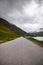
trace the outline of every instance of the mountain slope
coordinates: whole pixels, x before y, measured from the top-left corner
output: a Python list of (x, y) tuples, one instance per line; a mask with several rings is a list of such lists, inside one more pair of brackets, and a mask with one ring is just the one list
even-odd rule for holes
[(0, 40), (5, 41), (14, 39), (20, 36), (23, 36), (27, 34), (27, 33), (22, 30), (16, 26), (14, 25), (13, 25), (7, 21), (1, 18), (0, 19)]
[(35, 36), (43, 36), (43, 31), (38, 32), (29, 33), (27, 34), (34, 37)]

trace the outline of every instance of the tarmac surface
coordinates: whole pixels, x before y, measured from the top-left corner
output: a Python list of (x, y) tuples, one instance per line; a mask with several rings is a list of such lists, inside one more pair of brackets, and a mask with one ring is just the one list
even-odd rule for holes
[(22, 37), (18, 38), (14, 40), (7, 42), (6, 42), (2, 44), (0, 44), (0, 65), (43, 65), (43, 48), (28, 40)]

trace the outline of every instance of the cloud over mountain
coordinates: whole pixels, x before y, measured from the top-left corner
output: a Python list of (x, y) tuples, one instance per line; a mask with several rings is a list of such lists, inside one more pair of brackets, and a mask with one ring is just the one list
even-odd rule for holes
[(9, 21), (10, 22), (17, 25), (17, 26), (21, 28), (27, 32), (32, 32), (30, 31), (34, 32), (32, 31), (37, 31), (41, 28), (43, 28), (43, 0), (0, 0), (0, 17), (2, 17)]

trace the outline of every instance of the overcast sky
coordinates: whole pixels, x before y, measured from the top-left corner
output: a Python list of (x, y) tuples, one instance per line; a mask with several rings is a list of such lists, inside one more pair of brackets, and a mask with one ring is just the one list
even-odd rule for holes
[(27, 32), (39, 31), (40, 28), (43, 28), (43, 0), (0, 0), (0, 17), (2, 17), (12, 23), (15, 24), (22, 29)]

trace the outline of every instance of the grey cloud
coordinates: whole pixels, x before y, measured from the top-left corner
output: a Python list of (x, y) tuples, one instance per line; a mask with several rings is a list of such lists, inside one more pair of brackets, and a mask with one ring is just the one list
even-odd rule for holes
[(1, 15), (5, 14), (10, 10), (9, 5), (7, 0), (3, 0), (1, 1), (0, 2), (0, 14), (3, 14)]
[(34, 0), (39, 4), (43, 4), (43, 0)]
[[(25, 6), (26, 4), (30, 4), (32, 1), (35, 1), (37, 4), (41, 6), (40, 4), (42, 4), (43, 3), (43, 0), (0, 0), (0, 17), (2, 17), (4, 18), (10, 22), (17, 25), (19, 27), (28, 32), (28, 31), (34, 31), (35, 29), (34, 29), (34, 24), (36, 24), (36, 25), (39, 24), (40, 25), (40, 27), (43, 27), (42, 25), (42, 23), (40, 23), (42, 21), (38, 22), (38, 20), (37, 20), (37, 15), (35, 15), (34, 17), (29, 17), (29, 16), (24, 15), (24, 12), (23, 12), (23, 6)], [(27, 25), (28, 27), (23, 26), (27, 24), (31, 24), (29, 26)], [(42, 17), (43, 18), (43, 14), (41, 14), (40, 18)], [(20, 13), (19, 15), (18, 13)], [(37, 31), (37, 28), (36, 28)], [(29, 26), (31, 26), (29, 27)], [(40, 14), (40, 13), (39, 14)], [(36, 19), (36, 20), (35, 20)], [(40, 24), (39, 24), (40, 23)], [(33, 25), (33, 26), (32, 25)], [(37, 27), (37, 26), (36, 27)], [(39, 28), (39, 27), (38, 27)]]
[[(12, 8), (11, 9), (15, 7), (18, 9), (22, 7), (22, 4), (23, 6), (25, 2), (30, 2), (32, 0), (0, 0), (0, 6), (5, 6), (4, 5), (8, 8)], [(7, 3), (7, 4), (6, 5), (6, 3)], [(1, 4), (2, 4), (3, 5), (1, 5)]]

